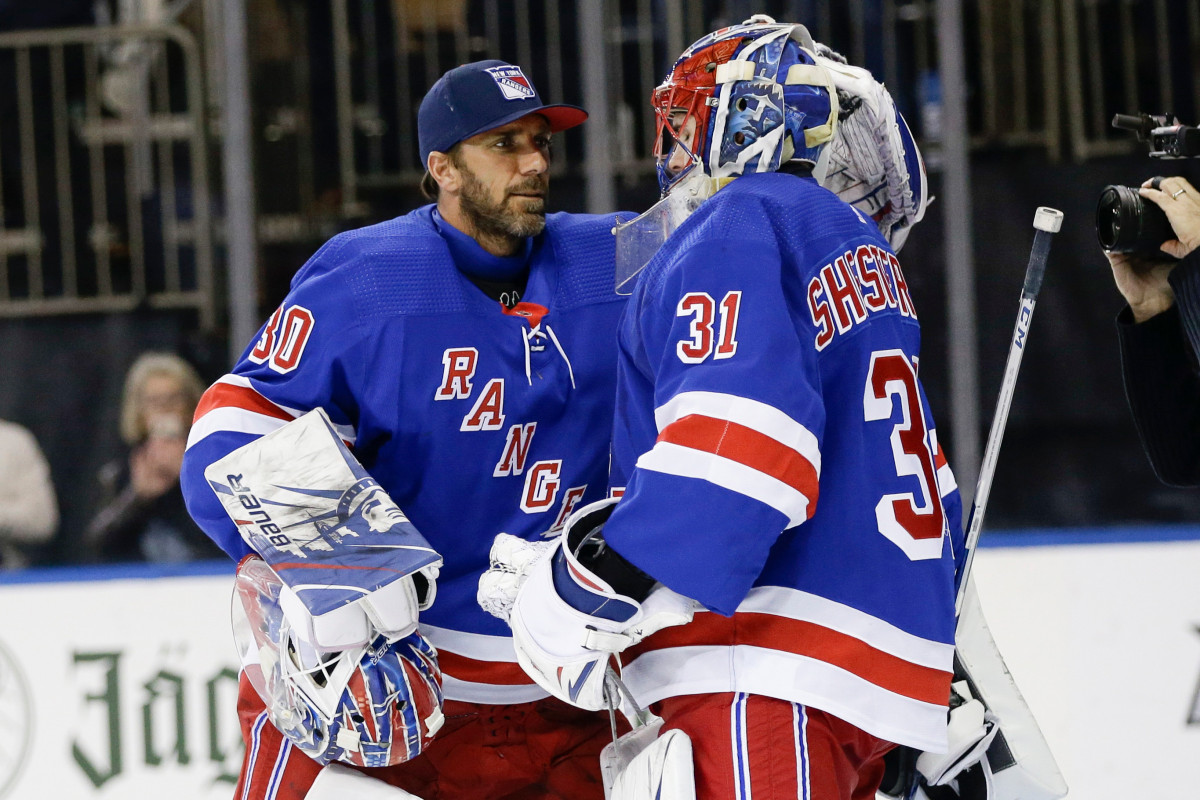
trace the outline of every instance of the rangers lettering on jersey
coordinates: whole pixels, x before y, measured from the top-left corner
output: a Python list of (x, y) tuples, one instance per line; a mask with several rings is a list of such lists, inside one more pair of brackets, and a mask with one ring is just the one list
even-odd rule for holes
[(520, 475), (524, 470), (526, 458), (537, 426), (536, 421), (522, 425), (515, 425), (511, 426), (506, 437), (506, 443), (500, 460), (496, 465), (493, 472), (493, 477), (502, 477), (510, 475)]
[(459, 399), (469, 397), (472, 390), (472, 380), (477, 366), (478, 350), (472, 346), (464, 348), (450, 348), (445, 350), (442, 357), (443, 367), (443, 375), (441, 383), (435, 394), (435, 400)]
[(497, 378), (489, 381), (471, 410), (463, 420), (460, 427), (460, 431), (489, 431), (501, 429), (505, 418), (503, 410), (504, 404), (504, 379)]

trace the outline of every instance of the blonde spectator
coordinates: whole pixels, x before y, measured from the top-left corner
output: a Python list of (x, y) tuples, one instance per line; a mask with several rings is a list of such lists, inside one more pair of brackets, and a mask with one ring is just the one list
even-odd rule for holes
[(30, 564), (30, 548), (50, 540), (58, 528), (59, 514), (56, 497), (48, 464), (33, 434), (23, 426), (0, 419), (0, 566), (6, 569), (20, 568)]
[(173, 562), (220, 556), (220, 552), (192, 522), (185, 508), (179, 484), (179, 474), (191, 420), (204, 386), (198, 374), (185, 360), (171, 353), (150, 352), (139, 356), (126, 375), (120, 418), (120, 435), (129, 449), (128, 459), (111, 463), (101, 469), (101, 482), (105, 484), (109, 498), (85, 531), (85, 541), (95, 560)]

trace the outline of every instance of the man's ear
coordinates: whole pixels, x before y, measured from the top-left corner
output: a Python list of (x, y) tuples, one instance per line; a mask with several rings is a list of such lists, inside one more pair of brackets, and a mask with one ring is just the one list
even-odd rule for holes
[(461, 175), (447, 154), (439, 151), (431, 151), (427, 159), (427, 170), (439, 186), (440, 191), (450, 193), (457, 193), (461, 185)]

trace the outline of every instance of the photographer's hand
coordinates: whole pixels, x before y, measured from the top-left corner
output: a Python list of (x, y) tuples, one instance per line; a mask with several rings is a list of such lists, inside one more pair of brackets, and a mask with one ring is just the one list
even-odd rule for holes
[(1141, 196), (1153, 202), (1163, 210), (1177, 238), (1166, 242), (1161, 246), (1164, 252), (1178, 259), (1183, 258), (1200, 246), (1200, 193), (1183, 177), (1168, 177), (1160, 180), (1156, 189), (1153, 184), (1153, 179), (1146, 181), (1139, 190)]
[(1117, 287), (1129, 305), (1135, 322), (1140, 323), (1170, 308), (1174, 303), (1174, 293), (1168, 281), (1168, 275), (1177, 262), (1149, 260), (1145, 256), (1129, 253), (1106, 252)]

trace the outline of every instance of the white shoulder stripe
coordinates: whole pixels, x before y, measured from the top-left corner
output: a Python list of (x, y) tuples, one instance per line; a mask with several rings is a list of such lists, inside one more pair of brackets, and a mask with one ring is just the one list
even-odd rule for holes
[(787, 517), (789, 528), (806, 521), (809, 500), (803, 493), (771, 476), (754, 468), (714, 454), (665, 442), (659, 442), (651, 450), (640, 457), (635, 465), (639, 468), (683, 477), (703, 480), (739, 493), (772, 507)]
[(702, 391), (682, 392), (654, 411), (657, 428), (660, 432), (674, 421), (693, 414), (727, 420), (762, 433), (797, 451), (811, 463), (819, 476), (821, 467), (820, 452), (817, 437), (807, 428), (774, 406), (755, 400), (731, 394)]
[(260, 436), (276, 430), (286, 424), (284, 420), (234, 407), (216, 408), (207, 413), (193, 424), (188, 434), (187, 449), (213, 433), (223, 431), (249, 434)]

